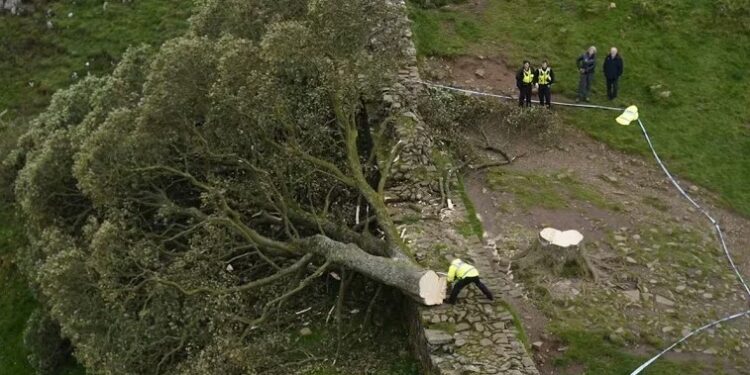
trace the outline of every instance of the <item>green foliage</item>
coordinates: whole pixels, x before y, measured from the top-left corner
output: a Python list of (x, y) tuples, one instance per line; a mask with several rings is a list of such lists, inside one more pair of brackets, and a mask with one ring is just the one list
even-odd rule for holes
[[(268, 316), (274, 303), (299, 307), (276, 296), (298, 293), (301, 279), (315, 280), (303, 268), (244, 290), (239, 287), (275, 274), (277, 269), (291, 266), (302, 253), (295, 240), (323, 232), (321, 221), (349, 230), (358, 191), (343, 173), (351, 162), (345, 150), (357, 133), (369, 131), (367, 124), (358, 121), (363, 102), (376, 100), (399, 66), (404, 41), (396, 27), (382, 28), (402, 20), (392, 9), (368, 0), (332, 0), (304, 2), (304, 13), (277, 1), (244, 2), (227, 0), (201, 2), (189, 32), (154, 49), (144, 46), (128, 49), (111, 75), (84, 77), (67, 89), (55, 94), (47, 110), (30, 122), (17, 147), (4, 158), (4, 166), (14, 173), (16, 199), (26, 221), (30, 245), (18, 254), (20, 266), (43, 297), (44, 308), (75, 347), (76, 358), (93, 373), (249, 373), (266, 364), (278, 347), (260, 339), (265, 330), (258, 327)], [(57, 344), (53, 339), (41, 346), (41, 337), (52, 333), (53, 321), (34, 318), (26, 339), (35, 352), (34, 364), (45, 368)], [(375, 160), (362, 156), (364, 181), (377, 177)], [(246, 15), (259, 14), (256, 27), (242, 28)]]
[[(750, 94), (744, 89), (750, 85), (750, 78), (745, 74), (746, 56), (750, 55), (750, 34), (743, 32), (748, 24), (746, 1), (656, 1), (632, 0), (616, 1), (616, 9), (606, 9), (607, 2), (593, 14), (582, 17), (580, 8), (590, 2), (582, 0), (567, 0), (552, 4), (542, 1), (519, 2), (505, 1), (489, 1), (480, 13), (470, 6), (436, 10), (417, 9), (412, 11), (418, 51), (423, 56), (450, 56), (462, 54), (500, 55), (507, 61), (548, 59), (555, 70), (558, 81), (554, 90), (555, 95), (574, 98), (579, 83), (574, 61), (588, 45), (597, 45), (600, 51), (593, 95), (594, 102), (603, 103), (606, 99), (601, 69), (602, 58), (610, 46), (617, 46), (625, 61), (625, 72), (620, 84), (620, 98), (611, 104), (619, 106), (637, 104), (659, 152), (671, 169), (678, 175), (718, 192), (727, 203), (743, 214), (750, 214), (749, 166), (745, 150), (750, 149), (749, 127), (750, 107), (738, 104), (750, 102)], [(620, 149), (648, 156), (649, 151), (637, 128), (616, 126), (609, 111), (566, 110), (561, 112), (567, 122), (585, 130), (594, 137)], [(455, 20), (471, 22), (477, 27), (478, 34), (465, 37), (454, 30)], [(671, 91), (668, 99), (658, 96), (662, 91)], [(651, 86), (663, 84), (662, 90), (652, 91)], [(635, 11), (649, 13), (653, 16), (638, 16)]]
[(70, 342), (60, 337), (60, 329), (59, 325), (40, 309), (36, 309), (31, 315), (28, 320), (24, 334), (24, 344), (30, 352), (29, 357), (29, 362), (39, 375), (51, 375), (58, 374), (61, 368), (69, 358), (71, 350)]

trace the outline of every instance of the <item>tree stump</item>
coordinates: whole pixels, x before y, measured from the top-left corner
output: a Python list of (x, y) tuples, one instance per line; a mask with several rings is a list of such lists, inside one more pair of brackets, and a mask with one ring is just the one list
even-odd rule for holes
[(562, 231), (552, 228), (546, 228), (539, 233), (538, 238), (527, 251), (517, 257), (515, 263), (521, 274), (535, 274), (547, 272), (556, 276), (567, 277), (591, 277), (595, 275), (585, 254), (582, 243), (583, 235), (575, 230)]

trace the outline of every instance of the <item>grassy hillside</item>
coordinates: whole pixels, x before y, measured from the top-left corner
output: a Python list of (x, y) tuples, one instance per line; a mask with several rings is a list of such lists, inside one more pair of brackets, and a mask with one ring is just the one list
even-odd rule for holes
[[(601, 70), (601, 63), (610, 46), (618, 46), (625, 61), (625, 73), (621, 82), (621, 98), (614, 102), (618, 105), (637, 104), (658, 150), (677, 174), (718, 193), (729, 206), (746, 215), (750, 215), (750, 114), (750, 80), (746, 65), (750, 50), (750, 33), (747, 22), (750, 6), (747, 0), (666, 0), (662, 1), (630, 0), (616, 1), (616, 8), (609, 9), (609, 1), (581, 0), (541, 1), (478, 0), (444, 8), (427, 10), (412, 6), (411, 14), (419, 53), (425, 56), (451, 56), (465, 54), (500, 55), (512, 61), (549, 59), (556, 72), (559, 84), (553, 89), (553, 94), (574, 98), (578, 80), (574, 59), (589, 45), (599, 46), (599, 56), (593, 103), (607, 103), (605, 85)], [(647, 149), (638, 128), (615, 126), (612, 113), (592, 111), (565, 111), (568, 121), (584, 129), (594, 136), (618, 148), (637, 153), (646, 153)]]
[[(0, 16), (0, 102), (0, 113), (7, 111), (2, 119), (4, 123), (16, 123), (15, 127), (0, 129), (3, 139), (0, 143), (0, 159), (7, 153), (6, 149), (20, 132), (21, 120), (31, 117), (45, 107), (54, 91), (67, 86), (74, 81), (71, 75), (100, 74), (110, 72), (115, 62), (128, 46), (147, 43), (156, 45), (184, 31), (191, 8), (190, 2), (175, 0), (140, 0), (127, 4), (110, 1), (105, 11), (102, 0), (49, 1), (52, 17), (47, 18), (45, 8), (38, 9), (33, 15), (24, 17)], [(26, 283), (13, 264), (17, 249), (22, 246), (21, 228), (12, 216), (10, 207), (0, 205), (0, 317), (0, 373), (19, 375), (35, 373), (27, 362), (22, 336), (26, 320), (37, 304)], [(72, 363), (61, 374), (82, 374), (84, 370)], [(51, 20), (53, 27), (48, 29), (46, 20)]]
[[(179, 34), (186, 28), (193, 2), (177, 0), (141, 0), (129, 2), (109, 1), (105, 8), (103, 0), (49, 1), (50, 17), (46, 14), (47, 7), (40, 7), (33, 15), (26, 17), (1, 16), (0, 23), (0, 85), (0, 110), (9, 109), (9, 118), (33, 115), (45, 107), (54, 91), (72, 83), (74, 73), (81, 77), (89, 73), (98, 74), (109, 72), (128, 46), (144, 43), (157, 45), (166, 40)], [(52, 25), (50, 30), (46, 24), (49, 20)]]

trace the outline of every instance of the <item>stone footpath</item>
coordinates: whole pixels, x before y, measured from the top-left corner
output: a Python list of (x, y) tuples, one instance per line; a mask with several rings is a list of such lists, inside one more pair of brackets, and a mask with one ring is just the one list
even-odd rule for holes
[(412, 224), (402, 225), (399, 230), (405, 230), (404, 238), (415, 252), (417, 259), (439, 271), (446, 271), (449, 263), (448, 256), (458, 256), (473, 264), (478, 270), (483, 281), (495, 295), (495, 301), (486, 300), (475, 286), (470, 285), (462, 291), (457, 305), (444, 305), (432, 307), (416, 306), (412, 334), (418, 336), (415, 341), (427, 347), (418, 350), (426, 374), (456, 375), (461, 374), (497, 374), (526, 375), (539, 374), (533, 361), (518, 337), (513, 316), (501, 301), (503, 295), (522, 294), (498, 267), (495, 260), (494, 246), (484, 246), (475, 236), (465, 237), (458, 233), (457, 229), (466, 219), (466, 210), (459, 201), (452, 210), (439, 210), (439, 205), (426, 206), (421, 214), (425, 217), (435, 215), (441, 220), (425, 220)]

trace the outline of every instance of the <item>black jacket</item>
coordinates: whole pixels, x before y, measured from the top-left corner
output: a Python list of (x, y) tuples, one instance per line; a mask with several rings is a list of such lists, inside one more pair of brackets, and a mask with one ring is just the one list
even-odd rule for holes
[(596, 55), (589, 55), (587, 51), (577, 58), (577, 67), (580, 69), (584, 69), (584, 72), (581, 74), (590, 74), (594, 73), (596, 65)]
[(604, 73), (606, 78), (611, 80), (618, 79), (623, 73), (623, 60), (618, 53), (614, 58), (608, 54), (604, 62), (603, 67)]
[[(555, 77), (553, 69), (549, 66), (549, 81), (546, 85), (550, 85), (555, 82)], [(534, 83), (540, 84), (539, 83), (540, 70), (543, 68), (538, 68), (534, 70)]]
[[(529, 85), (533, 84), (533, 80), (532, 83), (525, 84), (523, 81), (524, 75), (524, 68), (522, 68), (517, 72), (516, 79), (516, 83), (518, 88), (520, 88), (525, 85)], [(534, 79), (536, 78), (536, 74), (534, 70), (530, 68), (530, 70)]]

